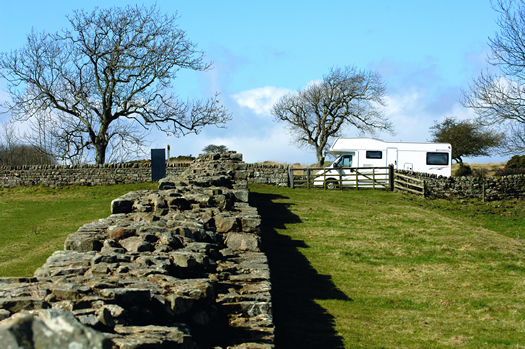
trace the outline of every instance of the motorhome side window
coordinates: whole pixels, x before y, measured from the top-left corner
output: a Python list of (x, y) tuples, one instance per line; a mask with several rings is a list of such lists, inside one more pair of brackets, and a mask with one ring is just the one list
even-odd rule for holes
[(448, 153), (428, 152), (427, 155), (427, 162), (426, 160), (427, 165), (448, 165), (449, 161), (449, 155)]
[(366, 151), (366, 158), (369, 159), (382, 159), (382, 151)]

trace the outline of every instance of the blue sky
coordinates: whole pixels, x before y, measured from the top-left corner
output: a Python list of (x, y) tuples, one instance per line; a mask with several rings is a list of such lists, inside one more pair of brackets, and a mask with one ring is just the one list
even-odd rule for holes
[[(269, 112), (271, 105), (283, 94), (305, 87), (310, 81), (320, 79), (334, 66), (350, 65), (379, 72), (387, 86), (387, 106), (384, 113), (395, 123), (395, 135), (378, 133), (375, 137), (390, 141), (421, 142), (430, 140), (429, 127), (451, 115), (461, 119), (474, 117), (472, 111), (463, 108), (459, 102), (464, 89), (487, 66), (488, 38), (497, 31), (495, 11), (491, 8), (489, 0), (415, 0), (321, 1), (300, 0), (277, 1), (223, 0), (165, 1), (159, 0), (157, 4), (161, 11), (179, 15), (179, 25), (213, 63), (213, 70), (206, 72), (181, 72), (173, 84), (181, 98), (207, 98), (217, 91), (221, 93), (221, 99), (233, 115), (225, 130), (210, 125), (199, 134), (176, 138), (153, 132), (149, 138), (152, 148), (161, 148), (170, 143), (172, 155), (198, 155), (207, 144), (222, 144), (243, 154), (245, 162), (271, 161), (308, 164), (315, 163), (315, 151), (295, 148), (281, 124), (275, 122)], [(66, 16), (76, 9), (91, 10), (95, 7), (125, 6), (134, 2), (113, 0), (97, 1), (52, 0), (40, 1), (1, 1), (0, 24), (0, 51), (5, 52), (22, 47), (31, 28), (41, 31), (54, 32), (68, 26)], [(466, 159), (470, 163), (506, 161), (509, 157), (494, 156), (490, 158)], [(346, 129), (344, 135), (350, 137), (359, 136), (355, 129)], [(8, 97), (4, 92), (0, 92), (0, 99)], [(0, 115), (0, 122), (8, 116)], [(154, 2), (144, 0), (146, 5)]]

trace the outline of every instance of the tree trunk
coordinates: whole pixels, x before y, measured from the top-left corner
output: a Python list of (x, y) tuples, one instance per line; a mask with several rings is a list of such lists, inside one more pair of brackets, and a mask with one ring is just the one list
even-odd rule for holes
[(105, 143), (95, 143), (94, 145), (96, 152), (96, 164), (105, 164), (105, 160), (107, 144)]
[(317, 148), (316, 151), (317, 160), (316, 167), (323, 167), (325, 161), (325, 157), (323, 154), (323, 149), (321, 148)]

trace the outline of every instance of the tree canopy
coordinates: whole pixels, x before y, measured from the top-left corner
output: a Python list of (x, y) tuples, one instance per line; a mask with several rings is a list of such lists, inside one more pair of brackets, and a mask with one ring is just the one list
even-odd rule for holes
[(491, 130), (487, 130), (481, 125), (469, 120), (465, 120), (459, 121), (454, 118), (450, 117), (445, 119), (442, 123), (437, 123), (431, 127), (432, 142), (445, 143), (450, 143), (452, 147), (452, 159), (459, 163), (463, 162), (462, 157), (466, 157), (489, 156), (493, 150), (503, 145), (505, 138), (504, 134), (495, 132)]
[(203, 148), (203, 151), (206, 153), (221, 153), (228, 152), (228, 150), (227, 146), (223, 145), (218, 145), (210, 144)]
[(276, 121), (285, 123), (294, 143), (300, 147), (306, 147), (313, 148), (316, 152), (317, 166), (323, 166), (329, 140), (342, 135), (343, 127), (350, 126), (355, 127), (363, 133), (373, 133), (379, 130), (392, 131), (392, 125), (384, 115), (381, 108), (384, 104), (385, 87), (379, 74), (371, 71), (359, 70), (352, 66), (341, 68), (332, 68), (322, 81), (313, 82), (303, 89), (284, 96), (273, 106), (272, 112)]
[(523, 68), (525, 64), (525, 0), (498, 0), (493, 3), (493, 7), (500, 15), (497, 23), (499, 30), (493, 38), (489, 38), (489, 44), (491, 51), (487, 61), (495, 67), (499, 68), (499, 73), (484, 72), (470, 85), (468, 90), (464, 92), (463, 105), (474, 110), (478, 117), (476, 121), (484, 125), (502, 126), (509, 134), (505, 148), (507, 153), (523, 152), (525, 148), (525, 72)]
[(217, 95), (205, 100), (183, 101), (172, 90), (172, 83), (180, 69), (207, 71), (212, 65), (204, 61), (203, 54), (178, 26), (176, 16), (163, 14), (154, 5), (150, 7), (140, 6), (131, 6), (102, 9), (96, 8), (93, 12), (77, 11), (68, 17), (71, 28), (52, 34), (32, 32), (27, 36), (27, 42), (23, 48), (0, 55), (0, 77), (7, 79), (11, 100), (2, 105), (18, 120), (41, 117), (51, 117), (54, 136), (64, 146), (65, 152), (81, 153), (87, 149), (96, 149), (96, 163), (103, 164), (106, 160), (106, 150), (113, 140), (120, 139), (113, 145), (125, 147), (144, 140), (141, 131), (154, 126), (171, 135), (180, 136), (193, 132), (198, 133), (201, 128), (207, 125), (223, 126), (231, 117), (219, 100)]

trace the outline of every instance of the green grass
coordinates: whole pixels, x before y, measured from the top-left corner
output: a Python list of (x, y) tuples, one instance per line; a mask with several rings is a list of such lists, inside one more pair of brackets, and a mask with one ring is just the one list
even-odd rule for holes
[(75, 231), (84, 224), (110, 215), (110, 201), (130, 191), (156, 188), (157, 184), (145, 183), (141, 184), (89, 187), (72, 186), (55, 189), (44, 187), (32, 187), (0, 188), (0, 276), (31, 276), (36, 268), (44, 264), (46, 260), (54, 251), (63, 249), (66, 236)]
[[(515, 238), (525, 239), (524, 201), (493, 202), (428, 200), (403, 194), (377, 191), (310, 191), (251, 184), (250, 203), (258, 208), (263, 220), (263, 250), (268, 256), (272, 275), (274, 318), (276, 326), (276, 343), (279, 348), (525, 348), (525, 282), (524, 243)], [(108, 216), (110, 201), (129, 191), (156, 188), (154, 184), (103, 187), (27, 188), (0, 189), (0, 276), (30, 276), (53, 251), (62, 249), (66, 236), (85, 223)]]
[(430, 201), (398, 193), (365, 191), (312, 191), (252, 185), (251, 204), (257, 206), (263, 218), (264, 249), (269, 258), (272, 275), (277, 348), (456, 348), (514, 348), (525, 347), (525, 270), (523, 242), (516, 241), (517, 233), (525, 238), (525, 224), (522, 218), (524, 203), (520, 201), (494, 203)]

